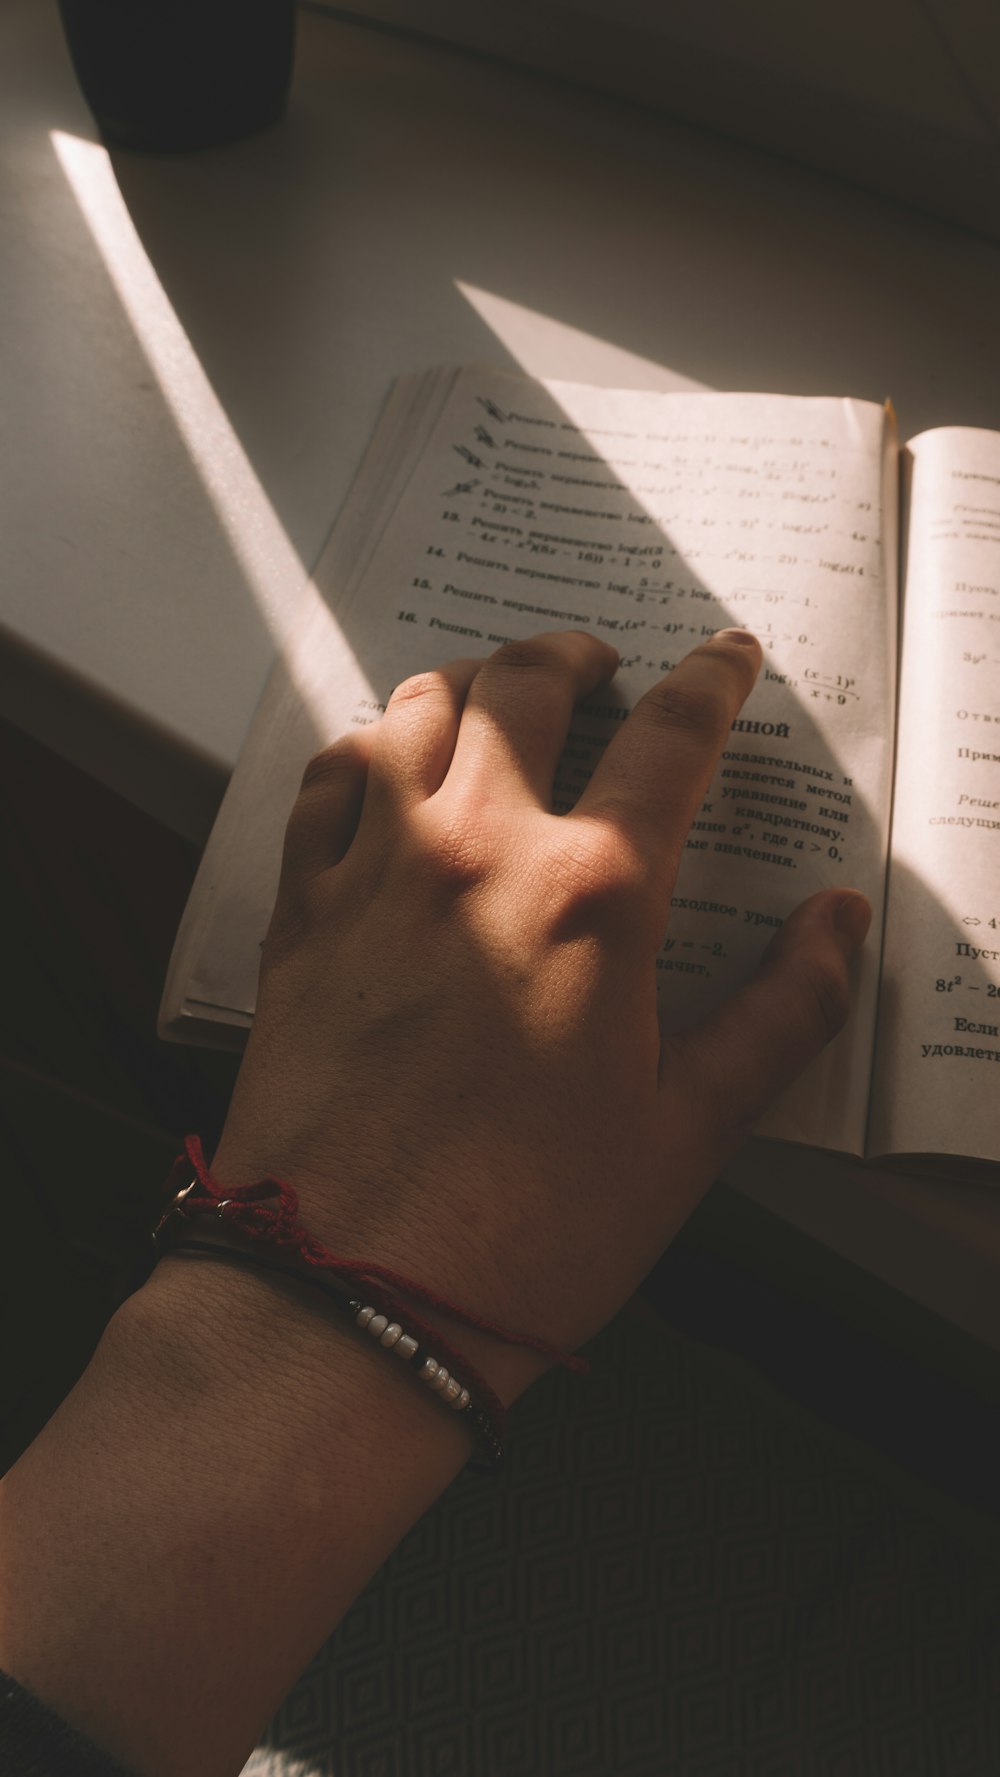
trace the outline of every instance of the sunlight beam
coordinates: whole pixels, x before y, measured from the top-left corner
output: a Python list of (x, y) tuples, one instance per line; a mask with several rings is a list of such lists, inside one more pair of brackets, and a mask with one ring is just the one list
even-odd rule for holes
[(243, 448), (165, 292), (131, 218), (104, 147), (57, 130), (50, 132), (53, 148), (129, 322), (264, 620), (278, 640), (286, 633), (295, 592), (308, 576)]
[(539, 311), (456, 279), (455, 288), (525, 373), (531, 376), (661, 392), (702, 392), (710, 386)]

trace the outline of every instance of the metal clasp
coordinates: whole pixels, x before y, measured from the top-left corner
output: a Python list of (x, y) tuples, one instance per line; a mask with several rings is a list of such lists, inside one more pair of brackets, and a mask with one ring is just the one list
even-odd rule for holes
[(179, 1191), (169, 1205), (153, 1231), (152, 1238), (154, 1246), (159, 1246), (161, 1242), (161, 1236), (176, 1214), (183, 1218), (182, 1204), (197, 1186), (198, 1182), (197, 1178), (193, 1178), (188, 1185)]

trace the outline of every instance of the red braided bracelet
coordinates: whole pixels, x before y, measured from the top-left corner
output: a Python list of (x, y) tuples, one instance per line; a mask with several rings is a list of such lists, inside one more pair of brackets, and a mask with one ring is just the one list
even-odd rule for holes
[[(400, 1298), (415, 1299), (509, 1344), (521, 1346), (578, 1373), (589, 1370), (585, 1360), (564, 1353), (531, 1336), (506, 1329), (463, 1308), (395, 1270), (372, 1261), (349, 1259), (333, 1253), (297, 1224), (298, 1194), (289, 1183), (270, 1177), (249, 1185), (223, 1187), (211, 1176), (198, 1136), (189, 1134), (165, 1184), (171, 1200), (153, 1235), (155, 1249), (185, 1251), (279, 1271), (319, 1288), (383, 1345), (407, 1359), (426, 1383), (465, 1418), (487, 1451), (490, 1468), (497, 1469), (503, 1462), (501, 1438), (506, 1418), (503, 1405), (484, 1379)], [(191, 1240), (184, 1225), (205, 1216), (255, 1245), (287, 1252), (291, 1262), (235, 1246)], [(404, 1332), (397, 1316), (402, 1315), (414, 1332)], [(369, 1302), (353, 1294), (362, 1285)], [(457, 1381), (456, 1370), (466, 1378), (468, 1387)], [(276, 1206), (261, 1200), (278, 1197)], [(451, 1371), (430, 1350), (442, 1355)]]

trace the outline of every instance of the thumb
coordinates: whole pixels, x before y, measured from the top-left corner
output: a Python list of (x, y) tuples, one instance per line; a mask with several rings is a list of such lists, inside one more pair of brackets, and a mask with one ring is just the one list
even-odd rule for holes
[(768, 947), (754, 976), (703, 1025), (666, 1042), (664, 1062), (671, 1084), (700, 1106), (720, 1159), (734, 1150), (750, 1133), (763, 1112), (840, 1030), (850, 1009), (849, 966), (866, 937), (872, 918), (869, 902), (859, 892), (838, 890), (818, 893), (794, 910)]

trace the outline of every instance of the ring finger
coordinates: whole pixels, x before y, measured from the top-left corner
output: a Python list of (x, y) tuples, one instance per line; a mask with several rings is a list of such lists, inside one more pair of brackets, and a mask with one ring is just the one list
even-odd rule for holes
[(402, 681), (392, 693), (383, 716), (374, 731), (364, 813), (384, 813), (387, 805), (398, 807), (428, 798), (440, 787), (450, 765), (469, 688), (484, 664), (481, 659), (460, 658)]

